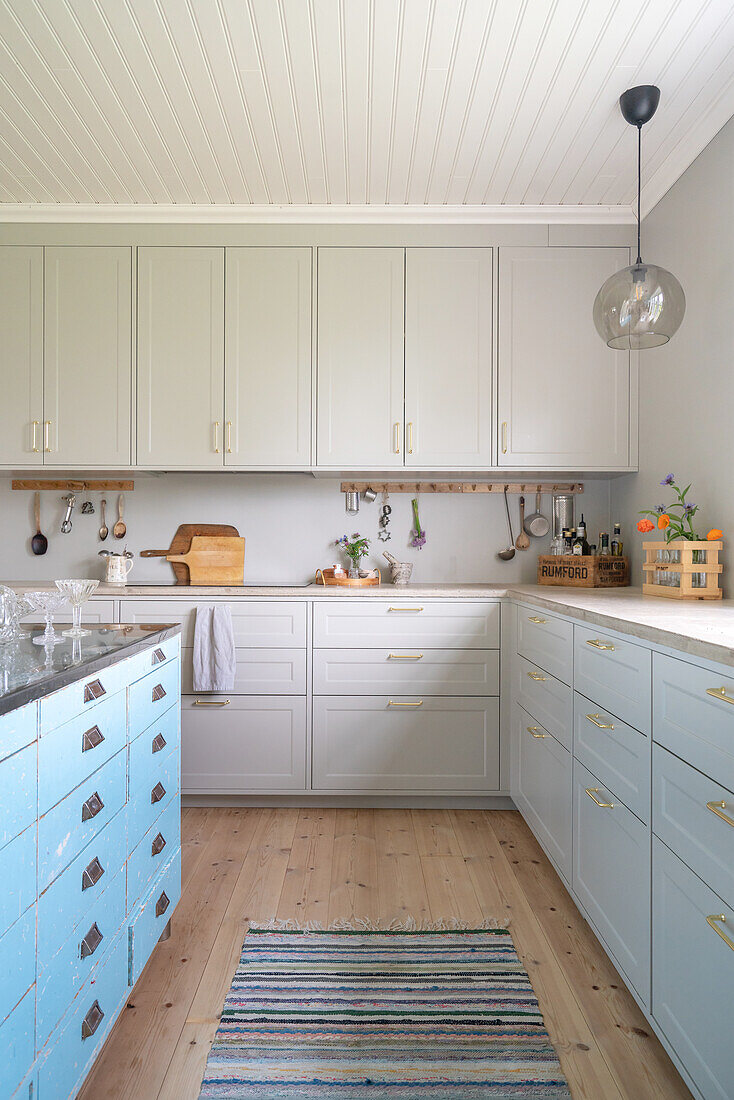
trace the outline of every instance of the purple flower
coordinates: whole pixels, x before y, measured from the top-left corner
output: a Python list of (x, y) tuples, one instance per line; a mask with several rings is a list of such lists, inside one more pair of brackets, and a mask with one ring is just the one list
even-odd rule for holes
[(689, 503), (685, 504), (685, 513), (688, 515), (692, 514), (696, 509), (696, 505)]
[(674, 474), (670, 473), (660, 482), (661, 486), (669, 486), (674, 484)]
[(655, 510), (658, 514), (662, 514), (665, 510), (665, 506), (661, 504), (656, 506)]

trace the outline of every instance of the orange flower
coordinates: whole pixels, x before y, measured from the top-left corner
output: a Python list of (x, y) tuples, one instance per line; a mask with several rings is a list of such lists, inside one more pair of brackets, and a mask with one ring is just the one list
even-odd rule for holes
[(664, 530), (670, 525), (670, 518), (667, 514), (663, 513), (658, 517), (657, 525), (659, 529)]
[(718, 529), (711, 529), (708, 533), (706, 537), (708, 541), (717, 541), (722, 539), (723, 535), (722, 531)]
[(643, 519), (638, 522), (637, 527), (638, 531), (643, 534), (646, 534), (653, 530), (654, 530), (654, 524), (648, 519)]

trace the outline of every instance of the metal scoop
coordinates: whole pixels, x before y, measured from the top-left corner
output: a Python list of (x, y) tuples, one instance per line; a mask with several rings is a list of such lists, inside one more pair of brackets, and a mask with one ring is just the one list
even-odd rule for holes
[(497, 556), (502, 560), (507, 561), (513, 559), (516, 553), (515, 549), (508, 502), (507, 495), (507, 490), (505, 487), (504, 492), (504, 499), (508, 525), (510, 540), (508, 547), (500, 551)]

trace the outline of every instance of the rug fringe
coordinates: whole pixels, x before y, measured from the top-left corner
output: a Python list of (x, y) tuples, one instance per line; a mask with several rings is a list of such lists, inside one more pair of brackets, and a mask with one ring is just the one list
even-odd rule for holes
[(388, 922), (377, 922), (369, 918), (339, 919), (327, 925), (320, 921), (304, 921), (273, 918), (265, 922), (249, 921), (249, 928), (258, 931), (307, 932), (383, 932), (388, 933), (411, 932), (491, 931), (504, 930), (509, 927), (509, 922), (488, 918), (477, 923), (453, 918), (448, 918), (432, 921), (410, 917), (402, 920), (395, 919)]

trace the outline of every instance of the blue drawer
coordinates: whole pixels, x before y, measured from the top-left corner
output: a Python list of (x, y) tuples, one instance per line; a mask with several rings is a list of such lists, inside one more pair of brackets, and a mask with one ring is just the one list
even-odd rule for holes
[(131, 854), (128, 861), (127, 878), (128, 911), (132, 911), (147, 888), (150, 881), (165, 865), (174, 851), (180, 847), (181, 819), (180, 799), (177, 792), (168, 803)]
[[(33, 1061), (34, 1055), (35, 987), (26, 994), (11, 1015), (0, 1026), (0, 1048), (2, 1055), (0, 1062), (0, 1095), (4, 1098), (12, 1096), (25, 1077)], [(25, 1096), (21, 1093), (18, 1100), (25, 1100)]]
[(35, 980), (36, 918), (35, 907), (31, 907), (10, 928), (0, 940), (0, 972), (3, 976), (0, 986), (0, 1020), (4, 1020), (16, 1006)]
[(16, 709), (0, 717), (0, 761), (36, 740), (37, 736), (38, 716), (37, 712), (38, 704), (35, 702)]
[(129, 660), (125, 660), (81, 679), (45, 697), (40, 700), (40, 736), (82, 714), (91, 714), (99, 704), (121, 691), (126, 687), (131, 669)]
[(576, 625), (574, 629), (574, 687), (588, 699), (643, 733), (649, 734), (651, 725), (652, 667), (652, 651), (618, 636)]
[(645, 823), (650, 820), (650, 738), (595, 705), (579, 693), (574, 694), (574, 756), (586, 767), (620, 800)]
[(176, 660), (160, 666), (132, 685), (129, 690), (129, 727), (131, 740), (153, 723), (176, 702), (180, 699), (180, 663)]
[(124, 749), (106, 763), (103, 767), (39, 820), (39, 862), (38, 887), (40, 892), (60, 873), (125, 804), (127, 789), (127, 753)]
[(571, 750), (573, 741), (573, 690), (569, 686), (519, 655), (515, 663), (516, 690), (515, 695), (517, 700), (533, 718), (555, 737), (566, 749)]
[(547, 612), (520, 604), (517, 608), (517, 652), (537, 666), (568, 685), (573, 683), (573, 624)]
[(180, 635), (176, 635), (130, 658), (131, 672), (127, 683), (132, 684), (150, 672), (175, 659), (180, 654)]
[(127, 849), (126, 809), (122, 809), (109, 823), (77, 856), (38, 899), (38, 970), (46, 967), (55, 953), (85, 916), (125, 864)]
[(35, 823), (0, 850), (0, 883), (4, 884), (0, 892), (0, 937), (8, 929), (33, 902), (36, 896), (36, 850), (37, 828)]
[(6, 844), (30, 825), (37, 818), (37, 741), (3, 760), (0, 764), (0, 848)]
[[(128, 825), (129, 845), (131, 849), (136, 846), (161, 813), (161, 806), (165, 806), (171, 796), (179, 791), (180, 756), (177, 748), (153, 758), (152, 764), (145, 753), (136, 753), (137, 742), (131, 746), (130, 757), (130, 799)], [(139, 739), (145, 749), (144, 739)]]
[(98, 898), (45, 968), (39, 968), (37, 980), (37, 1049), (41, 1050), (82, 986), (86, 982), (95, 966), (102, 960), (113, 943), (125, 920), (126, 906), (126, 883), (124, 870), (120, 870)]
[(132, 755), (139, 759), (146, 757), (150, 759), (152, 765), (155, 760), (159, 760), (179, 745), (180, 741), (180, 710), (179, 699), (152, 722), (143, 733), (130, 737)]
[(41, 737), (39, 744), (39, 814), (43, 814), (74, 789), (126, 745), (127, 737), (126, 695), (123, 691), (99, 703), (90, 714), (82, 714)]
[(39, 1098), (64, 1100), (76, 1091), (85, 1076), (91, 1063), (111, 1029), (118, 1010), (127, 994), (127, 937), (123, 931), (106, 958), (94, 969), (90, 982), (78, 995), (69, 1013), (51, 1039), (49, 1052), (39, 1069)]
[(171, 917), (180, 897), (181, 889), (181, 853), (179, 848), (164, 871), (159, 875), (130, 926), (130, 948), (129, 977), (130, 985), (134, 985)]

